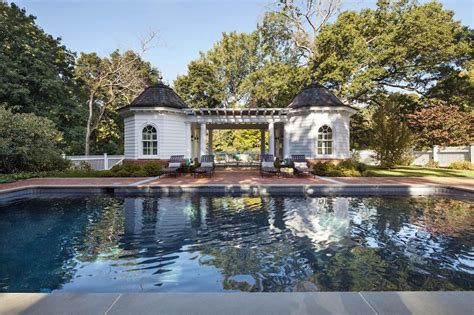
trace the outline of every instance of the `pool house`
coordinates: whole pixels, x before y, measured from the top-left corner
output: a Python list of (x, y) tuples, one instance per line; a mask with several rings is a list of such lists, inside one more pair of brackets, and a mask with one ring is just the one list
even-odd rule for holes
[(292, 102), (285, 108), (190, 108), (169, 86), (159, 83), (145, 89), (132, 103), (118, 110), (124, 119), (124, 150), (126, 160), (144, 160), (167, 159), (172, 155), (183, 155), (187, 158), (199, 158), (206, 154), (213, 154), (213, 131), (221, 129), (247, 129), (260, 130), (261, 146), (260, 154), (271, 154), (279, 158), (286, 158), (292, 155), (305, 155), (307, 159), (322, 160), (340, 160), (350, 158), (349, 129), (350, 118), (357, 110), (342, 102), (324, 86), (314, 83), (307, 86), (295, 96)]

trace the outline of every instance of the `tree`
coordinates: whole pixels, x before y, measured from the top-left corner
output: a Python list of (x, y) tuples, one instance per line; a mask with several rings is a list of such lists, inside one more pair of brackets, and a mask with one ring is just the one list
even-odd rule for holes
[(84, 111), (80, 105), (80, 96), (73, 77), (74, 60), (75, 55), (61, 44), (61, 40), (46, 33), (36, 25), (34, 16), (28, 14), (13, 3), (0, 2), (0, 102), (4, 104), (15, 113), (30, 113), (50, 119), (64, 135), (64, 139), (61, 145), (67, 152), (74, 152), (83, 134), (84, 129), (82, 125)]
[(223, 82), (219, 81), (217, 77), (217, 70), (215, 65), (202, 56), (200, 59), (191, 62), (188, 66), (188, 73), (182, 76), (178, 76), (174, 83), (174, 87), (177, 92), (184, 100), (188, 104), (192, 107), (199, 108), (212, 108), (221, 107), (224, 101), (225, 96), (224, 91)]
[(117, 51), (113, 52), (109, 57), (101, 58), (94, 53), (87, 54), (83, 52), (78, 60), (75, 73), (77, 79), (82, 85), (87, 96), (87, 100), (88, 116), (86, 125), (85, 144), (85, 154), (89, 156), (94, 133), (99, 133), (97, 138), (105, 137), (107, 133), (111, 134), (113, 139), (120, 140), (121, 134), (117, 126), (117, 115), (115, 111), (118, 107), (129, 104), (144, 88), (158, 81), (158, 70), (152, 68), (150, 64), (142, 60), (141, 56), (147, 49), (148, 43), (152, 40), (154, 35), (142, 43), (142, 48), (140, 54), (130, 50), (123, 53)]
[(411, 114), (407, 115), (408, 125), (417, 136), (415, 144), (420, 148), (428, 148), (434, 145), (448, 146), (467, 145), (474, 140), (472, 130), (474, 123), (474, 115), (469, 112), (462, 112), (457, 105), (449, 105), (438, 101), (420, 109)]
[(366, 101), (378, 93), (396, 89), (425, 95), (430, 87), (443, 78), (447, 68), (459, 69), (470, 56), (469, 31), (458, 22), (453, 20), (454, 13), (443, 9), (442, 5), (436, 2), (431, 2), (421, 5), (408, 1), (379, 1), (376, 10), (366, 9), (359, 12), (350, 11), (342, 13), (334, 23), (324, 28), (317, 39), (320, 54), (316, 59), (317, 69), (314, 77), (329, 84), (348, 100)]
[[(466, 62), (461, 69), (446, 68), (443, 73), (443, 78), (436, 83), (433, 87), (428, 90), (426, 97), (428, 99), (435, 99), (443, 101), (443, 102), (458, 106), (461, 110), (474, 112), (474, 45), (473, 44), (471, 62)], [(474, 34), (474, 31), (470, 32)]]
[(309, 70), (299, 64), (298, 51), (291, 42), (291, 32), (286, 26), (283, 19), (274, 12), (267, 12), (253, 33), (223, 33), (222, 39), (216, 43), (210, 51), (201, 54), (200, 58), (190, 63), (187, 74), (179, 77), (174, 83), (175, 90), (193, 107), (285, 107), (290, 103), (292, 98), (303, 86), (309, 82)]
[(273, 18), (279, 19), (284, 22), (291, 33), (291, 40), (300, 52), (300, 56), (307, 62), (313, 61), (319, 54), (319, 47), (316, 39), (323, 28), (329, 24), (331, 18), (338, 14), (340, 11), (342, 0), (322, 0), (318, 1), (308, 0), (277, 0), (277, 9), (273, 13)]
[(403, 162), (408, 154), (413, 142), (411, 133), (406, 123), (401, 118), (399, 106), (392, 96), (382, 99), (373, 115), (372, 136), (371, 146), (375, 153), (375, 158), (380, 162), (380, 166), (384, 168), (391, 168)]
[(350, 124), (350, 145), (351, 149), (361, 150), (370, 149), (370, 147), (372, 136), (371, 122), (372, 108), (362, 108), (355, 114), (351, 117)]
[(53, 122), (46, 118), (37, 116), (31, 113), (14, 113), (3, 105), (0, 108), (0, 173), (11, 173), (21, 171), (45, 171), (64, 168), (68, 166), (68, 163), (62, 159), (58, 145), (62, 138), (62, 133), (57, 130)]
[(210, 51), (201, 54), (200, 58), (189, 65), (187, 75), (178, 77), (174, 84), (177, 93), (190, 102), (191, 107), (227, 107), (242, 106), (248, 102), (248, 92), (241, 89), (241, 85), (246, 79), (259, 65), (261, 58), (258, 48), (258, 38), (256, 33), (240, 33), (232, 32), (222, 34), (222, 39), (214, 45)]

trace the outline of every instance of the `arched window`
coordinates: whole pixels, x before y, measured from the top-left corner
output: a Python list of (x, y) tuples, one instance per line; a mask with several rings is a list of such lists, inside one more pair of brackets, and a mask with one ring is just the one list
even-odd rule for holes
[(157, 132), (156, 128), (150, 125), (149, 125), (145, 127), (144, 128), (142, 132), (143, 156), (144, 155), (157, 155), (157, 147), (158, 143), (157, 138)]
[(333, 135), (332, 130), (329, 126), (325, 125), (323, 125), (323, 126), (319, 128), (318, 133), (317, 150), (319, 155), (331, 155), (333, 152)]

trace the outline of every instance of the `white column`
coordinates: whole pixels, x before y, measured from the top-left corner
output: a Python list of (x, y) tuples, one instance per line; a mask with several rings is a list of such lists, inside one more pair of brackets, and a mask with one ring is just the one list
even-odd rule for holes
[(269, 124), (269, 154), (275, 156), (275, 145), (274, 128), (274, 124), (275, 123), (271, 122)]
[(260, 130), (261, 134), (260, 144), (261, 148), (261, 158), (265, 153), (265, 130), (263, 129)]
[(213, 148), (212, 150), (213, 140), (213, 129), (208, 129), (208, 154), (213, 154)]
[(474, 163), (474, 144), (471, 144), (469, 147), (470, 162), (473, 163)]
[(283, 127), (283, 154), (284, 158), (289, 158), (291, 157), (290, 142), (290, 138), (289, 127), (287, 123), (285, 123)]
[(434, 145), (432, 149), (432, 157), (433, 161), (437, 162), (438, 160), (439, 162), (439, 147), (438, 145)]
[(199, 158), (201, 158), (201, 156), (206, 155), (206, 125), (205, 123), (201, 123), (200, 126), (200, 140), (199, 138), (200, 144), (200, 154)]
[(192, 158), (192, 143), (191, 139), (192, 135), (191, 123), (186, 123), (185, 126), (186, 129), (185, 134), (185, 147), (186, 145), (185, 154), (185, 158)]
[(107, 153), (104, 153), (104, 170), (108, 170), (109, 168), (108, 157)]

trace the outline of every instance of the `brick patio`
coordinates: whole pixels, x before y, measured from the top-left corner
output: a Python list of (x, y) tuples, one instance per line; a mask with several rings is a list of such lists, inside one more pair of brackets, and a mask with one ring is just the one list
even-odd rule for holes
[(155, 186), (164, 185), (168, 186), (197, 185), (331, 185), (388, 185), (392, 184), (405, 185), (444, 185), (474, 188), (474, 178), (438, 177), (361, 177), (343, 178), (283, 177), (261, 177), (258, 171), (254, 170), (218, 170), (212, 178), (204, 177), (200, 177), (196, 178), (188, 174), (176, 177), (146, 178), (42, 178), (22, 180), (12, 183), (4, 184), (0, 184), (0, 191), (15, 188), (38, 186), (79, 186), (83, 187), (106, 186)]

